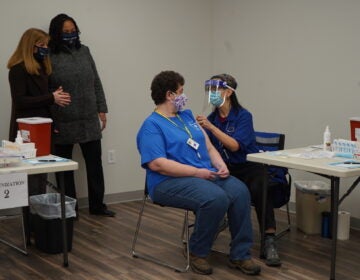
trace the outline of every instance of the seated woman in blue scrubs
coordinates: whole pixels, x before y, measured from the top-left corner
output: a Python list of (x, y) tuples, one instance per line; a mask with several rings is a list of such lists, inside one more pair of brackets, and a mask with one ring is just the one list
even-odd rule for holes
[[(227, 166), (231, 174), (245, 183), (248, 187), (251, 194), (251, 198), (255, 208), (259, 222), (261, 221), (262, 207), (263, 169), (261, 164), (246, 161), (247, 154), (259, 152), (256, 144), (252, 118), (251, 113), (239, 104), (235, 91), (238, 85), (234, 77), (227, 74), (214, 75), (210, 80), (205, 82), (205, 88), (210, 103), (214, 106), (214, 110), (208, 117), (204, 116), (197, 116), (197, 121), (207, 132), (212, 143), (221, 155)], [(281, 262), (276, 248), (275, 241), (276, 224), (274, 214), (272, 196), (268, 195), (265, 220), (265, 247), (264, 249), (265, 263), (270, 266), (280, 266)]]
[(244, 183), (234, 177), (230, 176), (228, 168), (202, 128), (198, 125), (191, 111), (183, 109), (188, 98), (183, 93), (184, 79), (179, 73), (172, 71), (163, 71), (154, 77), (151, 86), (151, 96), (156, 106), (155, 110), (144, 121), (137, 135), (137, 146), (141, 156), (141, 166), (146, 169), (146, 176), (148, 191), (153, 201), (161, 205), (187, 209), (196, 213), (195, 226), (189, 242), (190, 254), (190, 264), (193, 271), (200, 274), (212, 274), (212, 268), (207, 260), (220, 222), (227, 212), (232, 238), (229, 257), (229, 266), (250, 275), (255, 275), (260, 273), (261, 268), (252, 261), (250, 251), (253, 241), (252, 235), (250, 195)]

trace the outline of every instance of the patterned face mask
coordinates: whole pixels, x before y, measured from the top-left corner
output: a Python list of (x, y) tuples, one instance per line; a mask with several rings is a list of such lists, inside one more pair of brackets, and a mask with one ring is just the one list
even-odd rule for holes
[[(177, 111), (182, 111), (184, 108), (186, 104), (186, 103), (188, 100), (187, 96), (183, 93), (179, 95), (175, 97), (175, 98), (173, 102), (173, 103), (175, 106)], [(172, 94), (177, 94), (175, 93), (174, 93)]]

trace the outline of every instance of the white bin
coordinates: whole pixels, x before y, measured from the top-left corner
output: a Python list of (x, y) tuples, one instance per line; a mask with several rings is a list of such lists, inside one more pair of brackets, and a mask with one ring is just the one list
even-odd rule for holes
[(322, 217), (321, 213), (325, 211), (330, 211), (330, 185), (322, 181), (295, 181), (294, 184), (296, 188), (296, 213), (297, 227), (303, 232), (307, 234), (321, 234), (321, 229)]

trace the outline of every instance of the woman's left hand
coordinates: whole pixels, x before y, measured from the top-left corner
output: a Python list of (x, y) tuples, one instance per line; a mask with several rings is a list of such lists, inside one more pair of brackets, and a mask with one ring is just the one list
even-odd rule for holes
[(106, 113), (101, 113), (103, 112), (99, 113), (99, 116), (101, 123), (102, 121), (101, 130), (104, 130), (106, 127), (107, 120)]
[(219, 169), (218, 170), (216, 173), (216, 175), (217, 175), (221, 178), (227, 178), (230, 174), (230, 173), (226, 165), (224, 164), (217, 163), (216, 165), (215, 163), (215, 168)]

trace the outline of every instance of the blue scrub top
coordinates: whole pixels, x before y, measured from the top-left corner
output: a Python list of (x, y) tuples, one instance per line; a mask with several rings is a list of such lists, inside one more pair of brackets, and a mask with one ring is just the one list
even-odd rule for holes
[(256, 145), (255, 132), (254, 132), (252, 116), (250, 112), (243, 108), (236, 110), (232, 108), (231, 109), (226, 119), (223, 122), (219, 117), (218, 111), (216, 110), (209, 115), (208, 118), (212, 124), (213, 124), (223, 132), (235, 139), (238, 143), (240, 147), (238, 151), (232, 152), (224, 148), (223, 144), (209, 131), (207, 132), (211, 141), (215, 147), (219, 152), (226, 163), (236, 164), (240, 164), (246, 162), (246, 158), (247, 154), (260, 152), (259, 151)]
[[(166, 158), (184, 164), (190, 165), (199, 168), (206, 168), (213, 171), (218, 171), (212, 167), (205, 140), (205, 136), (196, 121), (190, 110), (185, 110), (177, 113), (179, 117), (172, 117), (168, 119), (158, 113), (154, 112), (144, 121), (137, 135), (137, 147), (141, 157), (141, 166), (146, 169), (146, 175), (148, 191), (151, 197), (153, 197), (154, 189), (158, 184), (171, 177), (160, 174), (149, 169), (147, 165), (150, 162), (158, 158)], [(188, 128), (192, 137), (199, 145), (197, 151), (186, 143), (190, 137), (184, 126)]]

